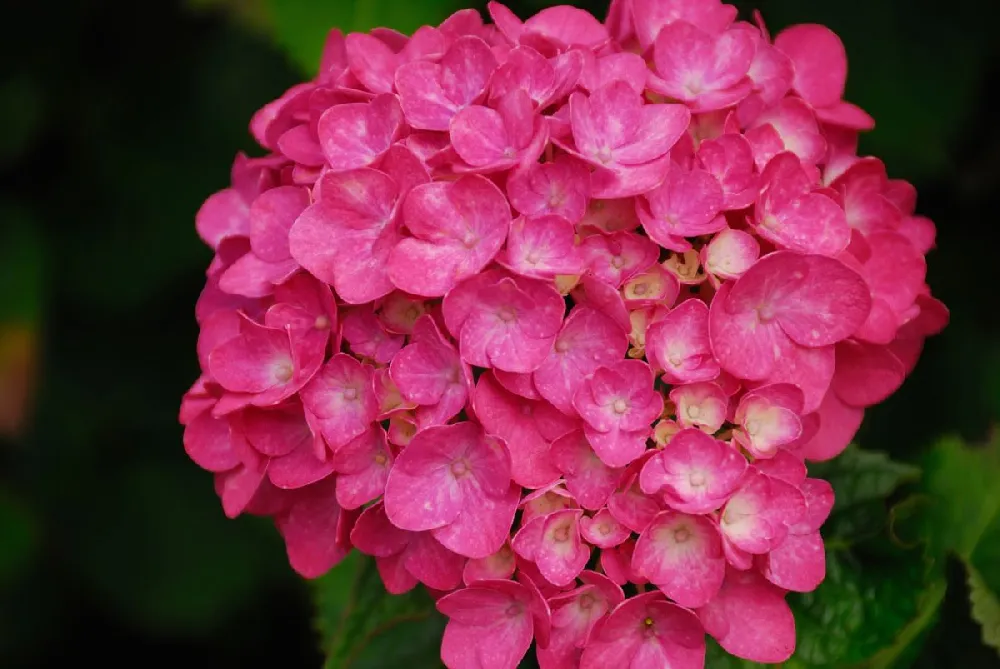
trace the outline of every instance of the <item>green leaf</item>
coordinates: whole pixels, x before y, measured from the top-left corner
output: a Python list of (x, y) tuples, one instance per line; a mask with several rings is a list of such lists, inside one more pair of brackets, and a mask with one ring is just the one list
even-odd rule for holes
[(849, 553), (842, 551), (827, 551), (827, 578), (815, 592), (788, 596), (796, 616), (798, 643), (795, 659), (808, 666), (837, 667), (856, 665), (869, 666), (889, 666), (875, 663), (880, 656), (897, 655), (927, 626), (943, 596), (943, 579), (927, 580), (921, 551), (898, 549), (884, 539)]
[(836, 501), (832, 515), (822, 531), (827, 544), (827, 577), (815, 592), (789, 595), (789, 602), (796, 614), (798, 641), (796, 654), (786, 667), (882, 666), (874, 663), (880, 655), (898, 655), (925, 628), (935, 612), (943, 594), (943, 580), (928, 579), (922, 551), (893, 543), (887, 531), (888, 499), (902, 484), (919, 479), (921, 472), (917, 466), (892, 461), (886, 454), (851, 446), (836, 460), (809, 466), (810, 475), (828, 480), (834, 487)]
[(904, 483), (917, 480), (921, 474), (920, 468), (913, 465), (893, 461), (883, 452), (867, 450), (851, 445), (839, 456), (832, 461), (810, 465), (809, 470), (810, 476), (822, 478), (830, 482), (836, 492), (835, 511), (843, 510), (858, 505), (874, 501), (882, 501)]
[(309, 77), (316, 73), (327, 34), (334, 27), (345, 33), (355, 31), (361, 32), (384, 26), (409, 34), (422, 25), (435, 25), (466, 4), (458, 0), (362, 0), (268, 0), (273, 18), (274, 38)]
[(921, 473), (919, 468), (912, 465), (893, 461), (885, 453), (861, 449), (853, 444), (834, 460), (810, 465), (809, 470), (810, 476), (821, 478), (830, 482), (835, 492), (835, 505), (830, 518), (824, 526), (823, 535), (834, 546), (848, 546), (859, 541), (881, 535), (884, 530), (888, 513), (886, 499), (898, 488), (905, 483), (917, 480)]
[(974, 620), (982, 626), (982, 638), (984, 643), (1000, 651), (1000, 601), (995, 593), (986, 584), (976, 568), (971, 563), (966, 563), (967, 574), (970, 591), (971, 613)]
[(317, 612), (317, 625), (328, 669), (378, 669), (391, 666), (404, 666), (408, 669), (436, 669), (441, 666), (439, 651), (445, 620), (438, 614), (430, 597), (421, 586), (403, 595), (392, 595), (386, 592), (373, 560), (354, 552), (329, 573), (316, 581), (314, 588)]
[(930, 451), (924, 461), (926, 481), (923, 487), (931, 499), (924, 523), (924, 536), (928, 543), (929, 553), (933, 558), (941, 559), (950, 551), (964, 559), (969, 559), (984, 536), (996, 537), (994, 528), (1000, 508), (1000, 441), (995, 435), (990, 445), (969, 447), (956, 437), (946, 437)]
[[(956, 555), (966, 567), (973, 618), (981, 624), (984, 643), (997, 647), (1000, 643), (1000, 606), (996, 593), (1000, 591), (1000, 485), (1000, 434), (995, 434), (991, 442), (985, 445), (969, 446), (956, 437), (945, 437), (924, 457), (925, 477), (917, 510), (904, 508), (904, 530), (925, 542), (927, 559), (931, 569), (941, 573), (948, 555)], [(910, 499), (899, 506), (911, 504)]]

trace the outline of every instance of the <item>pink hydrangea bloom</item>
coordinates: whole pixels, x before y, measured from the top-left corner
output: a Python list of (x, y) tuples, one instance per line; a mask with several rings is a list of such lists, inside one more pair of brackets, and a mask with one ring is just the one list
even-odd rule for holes
[(319, 577), (355, 549), (372, 557), (389, 593), (429, 588), (448, 621), (440, 655), (448, 669), (514, 669), (533, 645), (542, 669), (702, 668), (707, 633), (732, 655), (754, 662), (783, 663), (795, 649), (795, 623), (785, 594), (813, 591), (827, 574), (821, 527), (833, 508), (834, 490), (810, 474), (807, 462), (833, 459), (852, 441), (866, 410), (895, 393), (916, 364), (924, 341), (947, 325), (948, 313), (926, 285), (926, 255), (935, 245), (934, 223), (918, 214), (914, 186), (890, 177), (880, 159), (858, 155), (859, 133), (874, 126), (870, 115), (843, 99), (847, 72), (845, 47), (831, 30), (813, 23), (787, 27), (772, 40), (762, 21), (736, 22), (736, 8), (719, 0), (612, 0), (604, 22), (573, 6), (548, 7), (523, 20), (498, 2), (489, 3), (490, 24), (470, 9), (413, 32), (329, 33), (316, 79), (292, 87), (253, 116), (249, 130), (267, 155), (234, 160), (229, 186), (210, 196), (196, 214), (195, 229), (214, 254), (195, 311), (200, 377), (182, 399), (185, 453), (213, 476), (225, 515), (269, 515), (285, 541), (290, 566), (306, 578)]

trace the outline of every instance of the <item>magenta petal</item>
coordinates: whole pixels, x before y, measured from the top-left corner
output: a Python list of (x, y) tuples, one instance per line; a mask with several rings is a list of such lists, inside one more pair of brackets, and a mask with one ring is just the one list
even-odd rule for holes
[(840, 101), (843, 95), (847, 72), (847, 58), (845, 48), (839, 37), (827, 27), (814, 24), (799, 24), (784, 30), (775, 37), (774, 45), (791, 59), (794, 73), (793, 87), (805, 100), (815, 107), (828, 107)]
[(388, 557), (402, 552), (412, 538), (413, 534), (396, 528), (388, 519), (385, 513), (383, 504), (379, 503), (365, 509), (358, 518), (350, 534), (351, 543), (363, 553), (377, 557)]
[(403, 562), (406, 569), (422, 583), (431, 588), (444, 591), (453, 590), (461, 584), (462, 573), (465, 562), (463, 557), (448, 550), (436, 541), (430, 533), (421, 533), (413, 536), (404, 553)]
[(831, 388), (843, 402), (855, 407), (868, 407), (882, 402), (900, 387), (906, 375), (904, 366), (888, 347), (848, 340), (838, 344), (836, 348), (836, 370)]
[(691, 516), (671, 511), (665, 511), (656, 516), (643, 532), (637, 543), (632, 562), (632, 569), (647, 578), (678, 604), (692, 608), (703, 606), (715, 596), (722, 584), (726, 570), (726, 561), (717, 527), (705, 516)]
[(305, 487), (329, 477), (335, 470), (332, 459), (320, 460), (309, 442), (303, 442), (289, 454), (274, 458), (270, 462), (267, 473), (269, 479), (276, 487), (284, 489), (296, 489)]
[(324, 574), (347, 555), (349, 544), (341, 540), (343, 513), (336, 501), (331, 480), (303, 491), (287, 512), (275, 520), (286, 543), (289, 561), (297, 572), (307, 578), (316, 578)]
[(767, 582), (759, 575), (754, 572), (741, 573), (730, 571), (720, 593), (707, 605), (696, 611), (706, 630), (730, 654), (753, 662), (778, 663), (786, 661), (795, 650), (795, 623), (793, 614), (785, 600), (783, 591)]
[(442, 640), (441, 658), (449, 669), (480, 669), (487, 667), (498, 669), (516, 669), (531, 644), (534, 634), (534, 625), (530, 609), (530, 595), (526, 586), (509, 581), (482, 581), (472, 586), (449, 594), (437, 601), (438, 610), (450, 618)]
[(209, 357), (210, 371), (213, 379), (226, 389), (235, 392), (258, 393), (289, 384), (294, 379), (294, 364), (292, 358), (288, 333), (282, 329), (264, 327), (244, 317), (240, 325), (240, 336), (230, 339), (214, 349)]
[(763, 572), (764, 576), (772, 583), (787, 590), (798, 592), (810, 592), (816, 589), (826, 576), (825, 546), (819, 532), (815, 531), (804, 535), (789, 535), (779, 547), (771, 551), (765, 558)]
[(356, 103), (333, 106), (320, 117), (318, 128), (320, 143), (329, 166), (336, 171), (348, 170), (368, 166), (381, 158), (398, 137), (403, 126), (403, 112), (395, 95), (380, 95), (368, 103)]
[(590, 557), (590, 548), (582, 543), (579, 532), (579, 521), (583, 511), (577, 509), (568, 509), (550, 514), (542, 519), (543, 526), (539, 544), (534, 553), (534, 560), (543, 576), (553, 585), (561, 587), (573, 582), (586, 565)]
[(606, 620), (596, 628), (581, 657), (580, 669), (604, 669), (608, 667), (625, 666), (644, 669), (658, 669), (665, 666), (678, 669), (701, 669), (704, 665), (706, 649), (702, 626), (692, 613), (666, 600), (662, 593), (653, 591), (629, 598), (615, 608)]
[[(687, 299), (664, 317), (650, 325), (645, 334), (646, 350), (652, 363), (665, 371), (665, 380), (674, 383), (689, 383), (712, 380), (719, 375), (719, 364), (714, 357), (709, 331), (709, 310), (701, 300)], [(720, 299), (717, 295), (713, 304)]]
[(612, 468), (603, 463), (593, 450), (582, 431), (577, 430), (558, 439), (552, 444), (550, 455), (554, 464), (562, 473), (566, 481), (566, 486), (570, 492), (585, 509), (598, 509), (606, 503), (611, 494), (616, 488), (623, 472), (621, 468)]
[(230, 439), (230, 428), (228, 419), (213, 417), (209, 411), (205, 411), (195, 418), (185, 427), (183, 439), (185, 451), (194, 462), (204, 469), (214, 472), (223, 472), (236, 468), (241, 462), (237, 453), (233, 450)]
[(392, 454), (387, 444), (385, 431), (378, 425), (366, 432), (336, 451), (332, 458), (334, 466), (339, 473), (336, 489), (337, 501), (346, 509), (355, 509), (382, 496), (392, 461)]
[(374, 369), (345, 354), (337, 354), (331, 358), (319, 372), (302, 390), (301, 396), (306, 409), (319, 419), (320, 429), (331, 448), (335, 450), (366, 431), (378, 415), (378, 406), (372, 381)]
[(515, 396), (505, 391), (489, 373), (482, 375), (476, 387), (474, 402), (475, 414), (488, 434), (501, 438), (508, 446), (511, 458), (511, 475), (514, 482), (529, 488), (536, 488), (546, 485), (559, 477), (559, 471), (554, 467), (549, 452), (550, 444), (540, 433), (531, 413), (533, 402)]
[(747, 468), (746, 460), (737, 449), (706, 434), (700, 430), (690, 428), (679, 431), (661, 451), (646, 462), (641, 471), (640, 482), (642, 490), (648, 494), (662, 493), (668, 505), (678, 510), (690, 513), (704, 513), (716, 510), (737, 489)]
[(471, 308), (461, 328), (460, 351), (463, 359), (470, 364), (481, 367), (495, 367), (505, 371), (522, 373), (534, 371), (546, 358), (561, 324), (565, 306), (563, 299), (553, 286), (536, 280), (518, 277), (517, 279), (504, 279), (494, 285), (482, 288), (478, 293), (479, 303)]
[(468, 447), (467, 439), (476, 437), (468, 434), (471, 423), (434, 427), (419, 432), (400, 454), (388, 477), (385, 493), (386, 514), (395, 526), (412, 531), (421, 531), (442, 527), (454, 521), (462, 511), (464, 493), (455, 470), (467, 475), (467, 468), (462, 459)]
[(520, 489), (516, 484), (511, 484), (506, 494), (496, 497), (483, 494), (482, 490), (470, 488), (464, 498), (464, 505), (457, 518), (448, 525), (434, 530), (432, 535), (444, 546), (455, 553), (471, 558), (483, 558), (496, 552), (507, 541), (520, 498)]
[(801, 454), (807, 459), (813, 461), (824, 461), (832, 459), (846, 449), (860, 427), (864, 413), (863, 409), (850, 406), (841, 401), (832, 389), (826, 393), (817, 411), (820, 423), (818, 431), (802, 447)]
[(307, 189), (291, 186), (282, 186), (265, 192), (256, 198), (250, 208), (250, 236), (251, 248), (257, 257), (267, 262), (279, 262), (290, 259), (288, 247), (288, 232), (296, 219), (309, 203), (309, 195)]
[(609, 365), (622, 359), (628, 346), (626, 334), (613, 320), (596, 310), (585, 306), (577, 306), (570, 314), (556, 338), (551, 351), (535, 372), (533, 378), (539, 393), (561, 411), (573, 415), (572, 399), (583, 380), (599, 367)]
[(404, 201), (403, 219), (406, 226), (416, 237), (404, 239), (393, 250), (388, 259), (388, 276), (397, 287), (411, 294), (430, 297), (443, 296), (461, 280), (478, 274), (498, 253), (507, 235), (511, 218), (509, 207), (501, 191), (488, 180), (471, 174), (453, 182), (438, 182), (415, 187)]

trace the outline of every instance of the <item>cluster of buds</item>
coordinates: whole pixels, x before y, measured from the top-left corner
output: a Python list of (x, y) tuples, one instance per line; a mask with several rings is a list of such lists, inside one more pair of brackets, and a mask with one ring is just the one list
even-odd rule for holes
[(542, 669), (703, 667), (706, 633), (734, 656), (760, 662), (783, 662), (795, 649), (795, 625), (785, 594), (814, 590), (826, 574), (821, 527), (834, 502), (830, 484), (807, 475), (806, 461), (830, 460), (850, 442), (866, 409), (893, 393), (916, 363), (924, 338), (943, 328), (949, 316), (925, 285), (925, 254), (934, 246), (934, 224), (916, 214), (913, 186), (887, 177), (882, 161), (856, 155), (857, 134), (874, 126), (867, 113), (842, 99), (847, 63), (841, 40), (822, 25), (797, 25), (771, 39), (759, 16), (747, 23), (720, 0), (615, 0), (604, 23), (570, 6), (551, 7), (523, 22), (502, 4), (490, 3), (491, 25), (473, 10), (407, 36), (388, 30), (329, 36), (317, 78), (294, 87), (255, 114), (250, 130), (268, 155), (234, 162), (231, 187), (210, 196), (197, 215), (197, 231), (215, 253), (197, 309), (201, 376), (182, 401), (185, 451), (214, 476), (225, 513), (273, 516), (293, 568), (310, 579), (326, 572), (354, 548), (373, 557), (389, 593), (426, 586), (447, 618), (441, 658), (451, 669), (515, 668), (534, 641)]

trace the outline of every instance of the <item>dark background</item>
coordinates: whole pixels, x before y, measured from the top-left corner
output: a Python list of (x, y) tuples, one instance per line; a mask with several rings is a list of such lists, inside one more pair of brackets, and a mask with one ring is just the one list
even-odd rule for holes
[[(211, 254), (194, 235), (193, 216), (204, 197), (227, 185), (230, 162), (238, 149), (256, 152), (245, 128), (253, 111), (305, 76), (272, 38), (275, 21), (262, 3), (191, 0), (185, 3), (105, 1), (52, 4), (20, 2), (5, 8), (0, 46), (0, 668), (56, 666), (70, 660), (98, 660), (106, 665), (182, 663), (188, 667), (319, 667), (307, 588), (287, 567), (282, 544), (268, 521), (254, 518), (224, 519), (208, 475), (186, 459), (176, 418), (180, 396), (197, 376), (193, 309)], [(940, 435), (954, 432), (976, 441), (1000, 415), (1000, 251), (994, 231), (1000, 202), (1000, 41), (995, 38), (1000, 3), (978, 0), (762, 0), (740, 6), (761, 8), (773, 32), (796, 21), (827, 23), (843, 37), (852, 63), (846, 97), (874, 114), (878, 124), (861, 148), (885, 159), (891, 176), (911, 179), (919, 188), (918, 210), (938, 223), (938, 247), (929, 258), (929, 283), (952, 310), (951, 327), (930, 342), (916, 371), (896, 396), (870, 412), (858, 440), (868, 448), (889, 451), (896, 459), (913, 459)], [(969, 619), (961, 577), (955, 576), (938, 626), (929, 639), (920, 666), (1000, 667)], [(371, 1), (379, 24), (395, 26), (392, 2)], [(524, 0), (510, 4), (523, 18), (547, 3)], [(604, 2), (578, 2), (601, 16)]]

